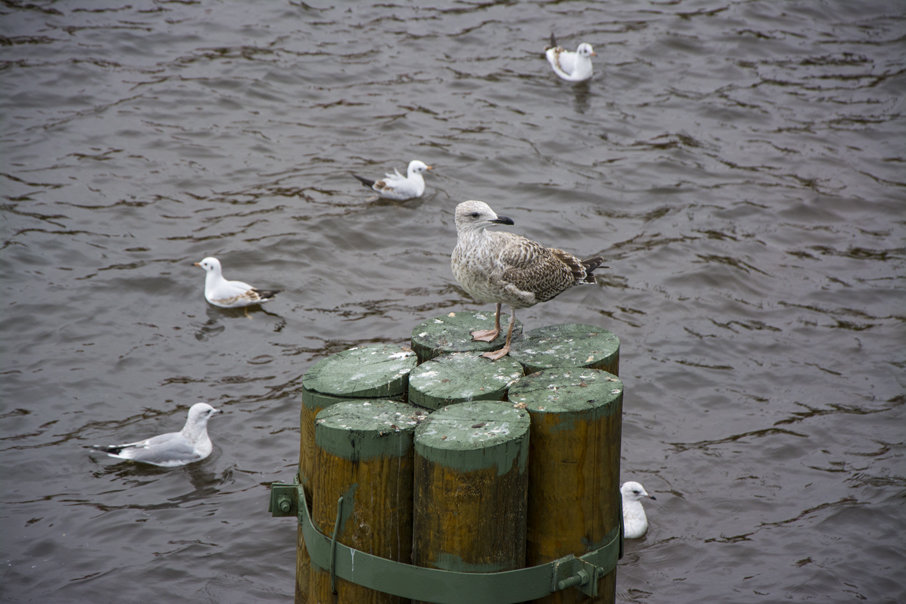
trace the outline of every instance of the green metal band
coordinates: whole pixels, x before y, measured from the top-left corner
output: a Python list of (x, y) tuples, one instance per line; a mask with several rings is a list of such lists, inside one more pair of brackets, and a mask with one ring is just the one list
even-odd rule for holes
[(515, 570), (486, 573), (459, 572), (416, 566), (379, 557), (346, 546), (319, 532), (311, 520), (303, 488), (297, 482), (292, 484), (274, 483), (271, 487), (271, 511), (274, 516), (297, 516), (311, 561), (331, 575), (371, 589), (410, 599), (452, 604), (467, 601), (471, 604), (500, 604), (533, 600), (574, 586), (591, 597), (597, 596), (599, 579), (615, 570), (621, 547), (621, 537), (619, 525), (608, 534), (602, 547), (579, 557), (570, 555), (545, 564)]

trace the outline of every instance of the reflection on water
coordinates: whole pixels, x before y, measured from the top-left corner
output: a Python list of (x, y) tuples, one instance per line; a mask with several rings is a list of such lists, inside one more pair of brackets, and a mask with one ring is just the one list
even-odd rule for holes
[[(115, 591), (122, 600), (287, 601), (293, 594), (295, 527), (267, 515), (268, 485), (296, 474), (300, 378), (313, 361), (357, 344), (406, 341), (414, 325), (432, 316), (473, 306), (453, 280), (448, 261), (456, 239), (451, 210), (463, 199), (482, 199), (516, 219), (515, 230), (541, 242), (607, 257), (599, 283), (524, 311), (527, 328), (570, 322), (598, 323), (619, 334), (625, 384), (622, 474), (657, 495), (646, 539), (628, 544), (617, 576), (620, 601), (675, 602), (825, 599), (905, 600), (906, 588), (894, 562), (902, 560), (903, 426), (904, 148), (902, 43), (906, 17), (899, 2), (752, 2), (712, 5), (684, 1), (644, 5), (600, 3), (434, 5), (267, 3), (250, 12), (244, 3), (104, 6), (77, 2), (8, 4), (3, 9), (0, 105), (4, 353), (0, 393), (4, 550), (3, 601), (104, 601)], [(164, 425), (199, 399), (230, 410), (209, 427), (216, 451), (204, 462), (173, 470), (151, 469), (88, 454), (82, 446)], [(202, 298), (203, 276), (190, 264), (210, 254), (220, 257), (238, 274), (283, 291), (266, 307), (243, 312), (212, 308)], [(417, 157), (435, 166), (424, 197), (406, 202), (373, 201), (350, 172), (379, 173)], [(541, 54), (552, 29), (564, 40), (588, 40), (597, 50), (594, 79), (576, 86), (557, 80)]]

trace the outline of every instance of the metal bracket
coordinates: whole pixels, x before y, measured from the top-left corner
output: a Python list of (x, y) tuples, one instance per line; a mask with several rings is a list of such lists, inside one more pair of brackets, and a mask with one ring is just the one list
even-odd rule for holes
[(275, 517), (299, 516), (298, 507), (298, 491), (302, 487), (296, 483), (289, 484), (281, 483), (273, 483), (271, 487), (268, 511)]
[[(272, 483), (269, 511), (276, 517), (296, 515), (312, 563), (330, 574), (333, 582), (337, 577), (368, 588), (409, 599), (453, 604), (465, 601), (475, 604), (505, 604), (537, 599), (573, 586), (591, 597), (597, 596), (599, 579), (615, 570), (622, 545), (621, 526), (615, 527), (606, 537), (602, 547), (579, 557), (569, 555), (548, 563), (515, 570), (488, 573), (460, 572), (416, 566), (375, 556), (347, 546), (336, 540), (336, 526), (332, 537), (321, 533), (312, 522), (304, 490), (297, 480), (293, 484)], [(342, 497), (337, 510), (339, 520), (342, 504)]]
[(554, 562), (554, 568), (552, 592), (559, 591), (574, 587), (580, 590), (587, 596), (596, 597), (598, 593), (598, 581), (603, 575), (600, 568), (581, 558), (565, 558)]

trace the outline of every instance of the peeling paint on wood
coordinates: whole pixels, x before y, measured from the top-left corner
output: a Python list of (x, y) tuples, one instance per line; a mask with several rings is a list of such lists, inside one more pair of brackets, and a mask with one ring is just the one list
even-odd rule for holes
[[(527, 565), (534, 565), (552, 561), (570, 554), (580, 556), (601, 546), (620, 521), (619, 482), (621, 425), (623, 383), (616, 375), (591, 368), (559, 368), (544, 370), (522, 378), (509, 389), (510, 401), (531, 414), (529, 474), (529, 508), (527, 528)], [(615, 571), (601, 579), (599, 584), (600, 602), (615, 602)], [(568, 590), (537, 601), (546, 604), (584, 601), (581, 592)]]
[[(343, 496), (338, 541), (355, 549), (389, 559), (408, 563), (411, 559), (412, 541), (413, 435), (419, 419), (425, 412), (409, 405), (391, 401), (354, 400), (338, 403), (323, 410), (316, 419), (316, 460), (313, 481), (315, 495), (312, 506), (312, 519), (321, 533), (332, 534), (338, 510), (338, 499)], [(401, 598), (373, 590), (339, 578), (336, 582), (336, 594), (331, 592), (330, 573), (313, 565), (310, 569), (308, 602), (352, 602), (369, 604), (402, 602)]]
[(525, 532), (527, 512), (527, 468), (529, 425), (528, 413), (503, 402), (476, 401), (448, 406), (434, 413), (416, 429), (415, 447), (414, 516), (414, 564), (457, 571), (497, 571), (521, 568), (525, 565)]
[(351, 398), (392, 398), (403, 395), (406, 390), (408, 374), (417, 365), (417, 357), (412, 350), (398, 345), (386, 344), (377, 344), (352, 348), (320, 360), (307, 371), (302, 380), (304, 390), (311, 394), (314, 399), (318, 394), (332, 397)]
[(318, 448), (339, 457), (352, 461), (368, 460), (380, 456), (391, 457), (405, 455), (411, 447), (416, 426), (428, 416), (428, 411), (397, 401), (369, 399), (344, 401), (326, 408), (317, 415), (315, 422), (315, 441)]

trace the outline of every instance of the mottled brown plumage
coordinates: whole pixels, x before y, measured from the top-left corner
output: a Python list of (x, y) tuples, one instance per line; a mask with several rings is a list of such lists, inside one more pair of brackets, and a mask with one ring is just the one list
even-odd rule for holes
[(455, 278), (472, 297), (481, 302), (493, 302), (497, 304), (494, 330), (472, 332), (473, 339), (490, 342), (499, 335), (500, 327), (499, 323), (501, 304), (509, 304), (513, 309), (505, 345), (500, 350), (485, 354), (488, 358), (496, 359), (508, 354), (515, 317), (515, 309), (528, 307), (551, 299), (573, 286), (582, 283), (595, 283), (593, 272), (602, 262), (600, 256), (584, 260), (562, 250), (548, 247), (513, 233), (486, 230), (499, 225), (512, 225), (513, 221), (507, 217), (499, 216), (484, 202), (472, 200), (460, 203), (456, 209), (455, 218), (458, 236), (457, 244), (451, 257), (451, 265)]

